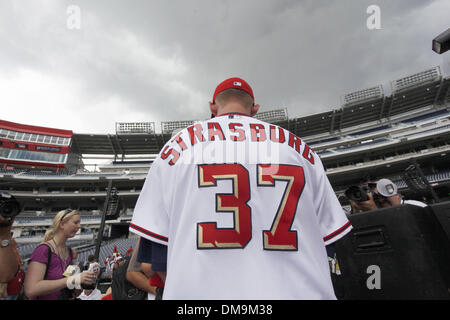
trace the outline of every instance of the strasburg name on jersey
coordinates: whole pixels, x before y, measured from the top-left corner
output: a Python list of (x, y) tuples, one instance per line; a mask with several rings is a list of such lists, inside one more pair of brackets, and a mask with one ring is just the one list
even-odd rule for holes
[[(224, 148), (223, 152), (215, 154), (214, 159), (215, 163), (226, 162), (233, 160), (245, 160), (242, 162), (253, 163), (262, 161), (261, 157), (267, 156), (270, 161), (276, 161), (279, 157), (278, 153), (279, 148), (278, 144), (285, 144), (294, 149), (312, 164), (314, 165), (314, 161), (313, 150), (298, 137), (294, 134), (283, 129), (283, 128), (248, 117), (252, 121), (239, 121), (236, 115), (232, 114), (227, 116), (230, 121), (224, 123), (220, 117), (208, 121), (203, 124), (198, 123), (191, 126), (175, 135), (163, 148), (160, 157), (169, 165), (174, 165), (187, 153), (186, 150), (196, 152), (196, 161), (200, 157), (204, 156), (205, 146), (212, 146), (204, 142), (216, 142), (214, 145), (217, 152), (218, 145), (222, 145)], [(240, 142), (240, 147), (246, 147), (250, 149), (244, 151), (256, 151), (260, 153), (255, 154), (250, 152), (251, 158), (241, 158), (249, 154), (237, 153), (235, 151)], [(192, 159), (188, 157), (183, 158), (190, 162)], [(189, 148), (200, 144), (202, 146), (195, 148)], [(231, 143), (226, 143), (226, 141), (236, 142), (236, 144)], [(271, 149), (262, 149), (265, 147), (271, 147)], [(249, 140), (253, 143), (244, 143)], [(266, 152), (265, 156), (261, 152)]]
[(195, 124), (179, 132), (166, 144), (151, 167), (136, 205), (130, 228), (132, 232), (153, 241), (168, 245), (168, 268), (163, 299), (335, 299), (325, 247), (350, 231), (351, 226), (343, 211), (327, 178), (319, 157), (301, 139), (285, 129), (244, 115), (228, 114)]

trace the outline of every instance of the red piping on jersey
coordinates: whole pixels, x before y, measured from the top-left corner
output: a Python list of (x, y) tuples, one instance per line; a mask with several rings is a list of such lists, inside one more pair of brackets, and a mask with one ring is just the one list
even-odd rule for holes
[(145, 229), (134, 224), (130, 223), (130, 227), (149, 236), (162, 241), (168, 242), (168, 238), (158, 234), (152, 232)]
[(344, 231), (349, 227), (351, 226), (351, 224), (349, 220), (346, 224), (332, 233), (324, 237), (323, 240), (326, 241), (330, 240), (340, 234)]

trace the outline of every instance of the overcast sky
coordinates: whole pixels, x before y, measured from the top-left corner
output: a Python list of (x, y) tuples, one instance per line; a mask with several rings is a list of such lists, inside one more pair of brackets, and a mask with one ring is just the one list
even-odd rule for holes
[[(291, 118), (340, 108), (343, 94), (382, 84), (389, 90), (390, 81), (439, 65), (444, 75), (449, 74), (448, 53), (440, 56), (431, 50), (431, 40), (450, 26), (450, 0), (389, 0), (385, 1), (367, 0), (183, 0), (121, 1), (103, 0), (24, 0), (16, 1), (0, 0), (0, 119), (27, 124), (72, 130), (76, 133), (115, 133), (115, 122), (155, 122), (158, 133), (161, 121), (206, 119), (209, 115), (208, 103), (217, 84), (228, 77), (239, 76), (248, 81), (253, 88), (256, 100), (264, 111), (286, 107)], [(374, 23), (374, 12), (366, 13), (371, 4), (380, 7), (380, 29), (368, 29), (367, 21)]]

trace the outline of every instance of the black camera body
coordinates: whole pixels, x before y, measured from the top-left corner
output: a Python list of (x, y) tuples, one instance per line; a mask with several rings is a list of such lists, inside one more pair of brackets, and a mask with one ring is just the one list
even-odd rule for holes
[(7, 220), (11, 221), (12, 219), (13, 218), (19, 214), (21, 209), (19, 202), (15, 199), (15, 197), (5, 192), (0, 192), (0, 215)]
[(371, 184), (360, 186), (358, 186), (354, 185), (349, 187), (345, 192), (346, 197), (350, 200), (357, 202), (362, 202), (366, 201), (370, 199), (368, 195), (370, 192), (372, 195), (372, 199), (373, 197), (374, 202), (380, 201), (384, 198), (387, 198), (382, 195), (376, 192), (371, 191), (376, 185), (377, 184), (369, 183)]
[(345, 192), (346, 197), (350, 200), (357, 202), (363, 202), (369, 200), (368, 193), (369, 192), (368, 188), (361, 187), (359, 186), (353, 185), (348, 188)]

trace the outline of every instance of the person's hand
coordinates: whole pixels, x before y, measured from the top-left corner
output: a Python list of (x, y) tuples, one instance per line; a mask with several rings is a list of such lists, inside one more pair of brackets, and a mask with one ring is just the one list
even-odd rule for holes
[(94, 272), (88, 271), (83, 271), (80, 275), (80, 282), (83, 284), (90, 285), (94, 283), (94, 280), (96, 275)]
[(387, 201), (392, 205), (390, 206), (396, 206), (401, 205), (401, 196), (398, 194), (392, 196), (391, 197), (387, 197)]
[(375, 202), (371, 193), (368, 193), (369, 200), (361, 202), (357, 202), (350, 200), (350, 203), (352, 207), (354, 212), (366, 211), (375, 210), (377, 209), (377, 206)]
[(81, 273), (75, 273), (77, 274), (68, 277), (66, 281), (66, 285), (68, 289), (81, 289), (82, 284), (86, 285), (90, 285), (94, 283), (95, 273), (89, 271), (85, 271)]

